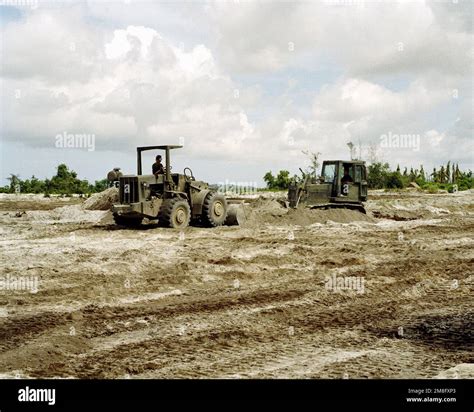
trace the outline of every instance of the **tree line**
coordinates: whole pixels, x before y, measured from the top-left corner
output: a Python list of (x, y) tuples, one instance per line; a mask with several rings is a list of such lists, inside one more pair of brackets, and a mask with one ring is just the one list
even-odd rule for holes
[[(389, 163), (375, 162), (369, 165), (367, 169), (367, 181), (369, 189), (389, 189), (406, 188), (413, 182), (425, 190), (434, 192), (440, 189), (452, 191), (456, 184), (459, 190), (466, 190), (474, 187), (474, 178), (471, 170), (461, 172), (459, 165), (448, 161), (446, 165), (435, 167), (431, 173), (425, 172), (422, 164), (419, 169), (405, 168), (402, 172), (399, 166), (391, 171)], [(103, 191), (108, 187), (107, 179), (98, 180), (91, 184), (87, 180), (78, 178), (76, 172), (70, 169), (64, 164), (60, 164), (55, 175), (51, 178), (42, 180), (35, 177), (23, 180), (17, 175), (12, 174), (8, 177), (10, 184), (0, 188), (0, 193), (38, 193), (62, 195), (82, 194), (86, 195)], [(265, 174), (263, 178), (269, 190), (286, 190), (297, 176), (291, 176), (289, 171), (281, 170), (275, 175), (270, 171)], [(316, 177), (319, 170), (318, 153), (305, 153), (310, 155), (311, 160), (310, 165), (303, 173), (311, 176)]]
[(10, 183), (6, 186), (0, 188), (0, 193), (42, 193), (47, 196), (51, 194), (62, 195), (82, 194), (86, 195), (103, 191), (108, 187), (108, 183), (107, 179), (99, 180), (92, 184), (85, 180), (78, 179), (76, 171), (71, 170), (64, 164), (60, 164), (57, 168), (57, 173), (50, 179), (46, 179), (42, 180), (37, 178), (33, 175), (31, 178), (23, 180), (17, 175), (11, 174), (8, 179)]
[(471, 170), (465, 171), (461, 171), (458, 164), (453, 164), (449, 160), (446, 165), (441, 165), (437, 170), (436, 166), (431, 173), (425, 171), (422, 164), (419, 169), (411, 167), (409, 171), (406, 166), (402, 172), (398, 164), (395, 171), (392, 171), (388, 163), (375, 162), (368, 166), (368, 187), (372, 189), (388, 189), (405, 188), (415, 183), (422, 189), (434, 192), (438, 190), (444, 190), (453, 191), (456, 184), (458, 190), (466, 190), (474, 187), (474, 178)]

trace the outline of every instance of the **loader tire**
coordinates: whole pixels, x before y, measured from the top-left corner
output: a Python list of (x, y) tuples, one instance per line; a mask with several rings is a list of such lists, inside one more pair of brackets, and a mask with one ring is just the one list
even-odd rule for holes
[(179, 198), (171, 198), (164, 201), (160, 209), (159, 216), (158, 214), (159, 225), (165, 227), (169, 227), (177, 229), (184, 229), (189, 225), (191, 216), (191, 211), (188, 203), (186, 200)]
[(202, 223), (206, 226), (211, 227), (215, 227), (222, 226), (226, 220), (227, 214), (227, 202), (224, 195), (216, 192), (211, 192), (205, 197), (202, 210)]

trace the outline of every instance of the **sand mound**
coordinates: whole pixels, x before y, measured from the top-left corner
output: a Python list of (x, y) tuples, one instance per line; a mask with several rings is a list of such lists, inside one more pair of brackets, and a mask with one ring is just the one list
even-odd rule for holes
[(113, 204), (119, 202), (119, 193), (117, 188), (113, 187), (105, 190), (99, 193), (94, 194), (82, 204), (82, 208), (86, 210), (109, 210)]
[(81, 222), (95, 223), (101, 220), (107, 212), (95, 210), (93, 211), (83, 209), (81, 205), (73, 205), (69, 206), (64, 206), (48, 211), (29, 211), (21, 218), (46, 223), (50, 222), (54, 223), (58, 222), (63, 223), (76, 223)]
[(118, 202), (118, 189), (114, 187), (93, 195), (83, 203), (74, 205), (58, 207), (50, 211), (27, 211), (27, 218), (38, 221), (59, 221), (62, 223), (85, 222), (96, 223), (104, 219), (108, 213), (103, 211), (109, 211), (113, 203)]
[(96, 222), (100, 220), (104, 215), (105, 211), (87, 211), (82, 209), (80, 205), (74, 205), (72, 206), (66, 206), (59, 208), (57, 208), (52, 211), (52, 215), (54, 218), (63, 222)]
[(274, 216), (281, 216), (287, 214), (288, 210), (284, 205), (284, 201), (281, 199), (271, 199), (260, 197), (250, 204), (251, 209), (261, 214), (268, 214)]
[(474, 378), (474, 364), (470, 363), (462, 363), (439, 373), (439, 374), (434, 377), (437, 379), (470, 379)]
[(302, 207), (295, 209), (290, 209), (285, 206), (284, 199), (271, 199), (259, 198), (248, 207), (246, 211), (247, 215), (247, 225), (272, 224), (291, 224), (295, 225), (308, 226), (315, 223), (326, 223), (329, 221), (340, 223), (348, 223), (356, 221), (374, 222), (373, 218), (358, 211), (346, 209), (310, 209)]

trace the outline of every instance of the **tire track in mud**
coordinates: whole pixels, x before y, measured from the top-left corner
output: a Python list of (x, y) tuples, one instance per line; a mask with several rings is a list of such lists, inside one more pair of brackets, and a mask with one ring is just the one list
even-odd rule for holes
[[(89, 355), (73, 370), (66, 373), (86, 377), (108, 377), (126, 374), (141, 374), (154, 373), (159, 377), (225, 376), (224, 371), (233, 370), (239, 376), (273, 376), (265, 369), (272, 368), (266, 364), (281, 364), (283, 369), (292, 363), (316, 357), (313, 349), (307, 351), (304, 347), (317, 348), (316, 342), (335, 345), (334, 338), (325, 339), (318, 335), (328, 328), (351, 329), (355, 327), (368, 330), (363, 326), (376, 320), (381, 323), (394, 317), (394, 309), (401, 303), (394, 300), (393, 305), (383, 302), (385, 306), (376, 311), (370, 310), (375, 302), (369, 300), (363, 305), (359, 304), (354, 313), (349, 297), (341, 297), (349, 302), (335, 309), (315, 310), (316, 302), (322, 298), (308, 299), (309, 290), (296, 296), (279, 296), (290, 300), (279, 299), (284, 307), (267, 308), (260, 312), (250, 311), (254, 316), (247, 320), (249, 312), (242, 314), (241, 306), (247, 306), (251, 303), (275, 302), (276, 294), (265, 293), (257, 297), (255, 293), (238, 301), (242, 305), (228, 305), (229, 299), (208, 303), (198, 302), (165, 308), (161, 315), (173, 325), (168, 328), (172, 330), (176, 323), (193, 322), (203, 323), (203, 318), (209, 316), (207, 329), (200, 331), (188, 338), (183, 338), (175, 334), (122, 345), (114, 349)], [(114, 311), (111, 318), (132, 318), (152, 313), (160, 314), (160, 310), (150, 312), (146, 307), (132, 308), (122, 308)], [(230, 316), (243, 316), (237, 325), (230, 327), (228, 321), (216, 317), (220, 311), (229, 307), (237, 306)], [(288, 341), (289, 334), (282, 325), (294, 327), (300, 337), (296, 344), (295, 339)], [(369, 361), (363, 356), (359, 362), (370, 364), (355, 370), (364, 371), (375, 361), (380, 363), (378, 356)], [(359, 342), (362, 348), (373, 342), (377, 338), (369, 334)], [(352, 370), (337, 357), (330, 362), (341, 363), (340, 371)], [(386, 369), (396, 376), (396, 370), (401, 374), (404, 368), (392, 366)], [(330, 377), (340, 377), (339, 368), (334, 368)], [(137, 364), (137, 359), (155, 359), (142, 365)], [(304, 372), (305, 376), (318, 373), (314, 367), (310, 372)], [(214, 367), (200, 365), (203, 359)], [(353, 367), (357, 354), (348, 361)], [(273, 366), (274, 371), (282, 372), (280, 367)], [(184, 315), (185, 319), (177, 321), (176, 317)], [(351, 345), (358, 341), (351, 336)], [(193, 313), (199, 316), (199, 320), (193, 319)], [(375, 371), (365, 374), (374, 377)], [(396, 332), (396, 327), (390, 332), (393, 336)], [(325, 371), (323, 367), (320, 371), (325, 377)], [(102, 318), (101, 313), (96, 313), (98, 318)]]
[(43, 333), (54, 327), (66, 324), (66, 317), (57, 313), (41, 313), (43, 314), (24, 316), (19, 316), (12, 319), (6, 319), (0, 320), (0, 353), (7, 351), (20, 345), (42, 333)]
[[(387, 306), (388, 302), (384, 302), (385, 307), (375, 312), (371, 308), (374, 304), (373, 299), (364, 297), (358, 300), (368, 300), (365, 306), (358, 305), (357, 312), (350, 311), (353, 301), (351, 297), (343, 296), (332, 296), (328, 299), (318, 295), (313, 299), (309, 299), (307, 295), (313, 291), (314, 287), (307, 288), (307, 281), (315, 280), (313, 276), (305, 279), (299, 279), (299, 283), (305, 284), (307, 289), (288, 291), (288, 286), (280, 285), (285, 292), (278, 291), (251, 292), (247, 295), (242, 295), (231, 298), (227, 295), (214, 297), (200, 296), (198, 301), (181, 303), (161, 302), (156, 309), (150, 310), (149, 306), (130, 306), (105, 309), (105, 317), (102, 308), (88, 307), (83, 310), (84, 322), (86, 332), (92, 325), (92, 330), (99, 330), (104, 328), (103, 318), (109, 318), (117, 322), (124, 320), (151, 315), (175, 323), (176, 317), (185, 315), (185, 321), (193, 322), (193, 314), (199, 315), (202, 324), (202, 317), (209, 313), (215, 316), (217, 312), (228, 311), (233, 308), (238, 309), (243, 306), (247, 308), (251, 305), (259, 305), (263, 303), (284, 304), (284, 308), (271, 308), (263, 309), (265, 321), (273, 323), (273, 314), (277, 315), (277, 325), (285, 323), (305, 332), (310, 336), (316, 324), (318, 330), (337, 325), (341, 325), (345, 328), (363, 325), (376, 319), (383, 321), (387, 318), (393, 317), (394, 311), (401, 302), (394, 300), (394, 306)], [(203, 342), (226, 341), (233, 336), (240, 335), (239, 345), (246, 347), (245, 353), (254, 351), (262, 342), (262, 338), (252, 343), (248, 336), (240, 328), (228, 330), (221, 336), (216, 332), (201, 336), (189, 343), (190, 347), (194, 345), (202, 346)], [(91, 363), (101, 364), (100, 359), (110, 358), (123, 363), (127, 352), (132, 359), (136, 359), (135, 352), (144, 345), (162, 344), (167, 348), (167, 344), (164, 338), (137, 343), (138, 347), (126, 345), (116, 358), (114, 351), (100, 354), (98, 359), (92, 358)], [(319, 303), (327, 304), (328, 300), (341, 307), (337, 309), (315, 311), (314, 307)], [(129, 369), (127, 373), (132, 372), (144, 373), (144, 369), (151, 370), (159, 369), (160, 365), (152, 367), (148, 365), (145, 369), (137, 366)], [(85, 376), (94, 376), (94, 369), (82, 364), (78, 371), (69, 371), (80, 376), (82, 369), (89, 371)], [(176, 355), (166, 351), (166, 357), (181, 356), (186, 350), (186, 345), (178, 348)], [(153, 351), (145, 350), (142, 360), (154, 355)], [(214, 327), (218, 327), (220, 321), (212, 319), (207, 322)], [(381, 300), (388, 295), (377, 290), (376, 296)], [(206, 349), (210, 351), (216, 350), (220, 353), (220, 344)], [(267, 344), (275, 345), (278, 340), (273, 337)], [(267, 334), (270, 329), (275, 335), (275, 327), (270, 328), (267, 324)], [(97, 333), (88, 334), (88, 339), (101, 334)], [(300, 311), (293, 315), (292, 310), (296, 306)], [(298, 298), (307, 300), (302, 305), (298, 302)], [(282, 335), (281, 326), (277, 326), (278, 334)], [(211, 374), (220, 373), (216, 370), (209, 370)], [(171, 342), (175, 342), (176, 336), (171, 336)], [(105, 334), (113, 337), (114, 333), (110, 333), (106, 331)], [(279, 355), (272, 349), (273, 357)], [(307, 307), (305, 311), (301, 311), (301, 306)], [(345, 300), (349, 304), (340, 306)], [(252, 334), (259, 336), (258, 330)], [(182, 373), (173, 369), (173, 373)], [(237, 355), (237, 360), (243, 355)], [(288, 355), (282, 354), (283, 358)]]

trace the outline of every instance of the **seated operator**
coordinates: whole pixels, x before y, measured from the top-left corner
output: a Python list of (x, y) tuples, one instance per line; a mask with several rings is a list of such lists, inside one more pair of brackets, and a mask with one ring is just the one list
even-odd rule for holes
[(353, 180), (349, 173), (349, 167), (345, 166), (344, 169), (344, 174), (342, 178), (341, 179), (341, 191), (343, 195), (348, 195), (349, 191), (349, 187), (348, 187), (347, 183), (351, 183), (354, 181)]
[(162, 157), (161, 155), (157, 155), (156, 157), (156, 161), (152, 166), (152, 173), (157, 177), (159, 176), (157, 175), (163, 174), (165, 173), (164, 168), (162, 162), (161, 164)]
[(345, 183), (352, 183), (353, 181), (353, 180), (349, 173), (349, 167), (345, 166), (347, 167), (344, 167), (344, 174), (342, 178), (341, 179), (341, 184), (343, 185)]

